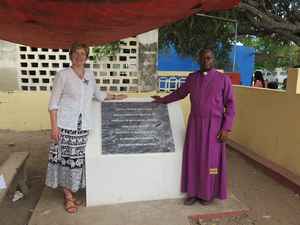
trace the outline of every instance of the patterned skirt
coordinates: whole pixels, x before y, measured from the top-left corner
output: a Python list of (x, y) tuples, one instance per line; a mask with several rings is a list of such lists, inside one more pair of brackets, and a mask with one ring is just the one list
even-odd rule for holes
[(77, 126), (77, 130), (61, 129), (60, 134), (59, 142), (50, 144), (49, 152), (48, 165), (46, 180), (46, 185), (52, 188), (62, 187), (70, 189), (72, 192), (76, 192), (80, 189), (85, 188), (86, 184), (85, 179), (85, 151), (87, 140), (88, 134), (88, 130), (81, 130), (81, 116), (80, 114)]

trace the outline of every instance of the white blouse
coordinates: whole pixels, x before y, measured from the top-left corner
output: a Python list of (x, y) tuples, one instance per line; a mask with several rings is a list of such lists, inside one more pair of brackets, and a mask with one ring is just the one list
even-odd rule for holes
[(84, 78), (81, 80), (75, 73), (72, 68), (68, 68), (58, 72), (55, 77), (53, 88), (48, 107), (49, 111), (57, 110), (57, 124), (59, 128), (71, 129), (72, 130), (77, 130), (77, 126), (79, 115), (82, 114), (82, 129), (86, 130), (91, 128), (91, 123), (89, 113), (92, 100), (94, 96), (97, 101), (103, 101), (107, 97), (107, 93), (102, 91), (98, 90), (93, 73), (89, 70), (85, 70)]

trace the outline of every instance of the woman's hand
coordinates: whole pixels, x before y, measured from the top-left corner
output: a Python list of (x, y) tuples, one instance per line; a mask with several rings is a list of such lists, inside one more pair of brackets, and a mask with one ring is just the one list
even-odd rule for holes
[(53, 128), (52, 127), (51, 134), (51, 139), (55, 141), (57, 143), (58, 143), (60, 135), (60, 129), (57, 127)]
[(124, 94), (120, 94), (118, 95), (114, 95), (114, 100), (122, 100), (127, 98), (128, 96)]

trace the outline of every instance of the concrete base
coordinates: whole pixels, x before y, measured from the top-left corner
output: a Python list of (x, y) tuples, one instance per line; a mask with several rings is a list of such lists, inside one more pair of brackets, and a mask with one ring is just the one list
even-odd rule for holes
[(215, 200), (210, 206), (203, 206), (197, 203), (192, 206), (184, 206), (181, 199), (162, 200), (154, 201), (135, 202), (111, 205), (92, 207), (80, 207), (77, 213), (72, 215), (67, 213), (63, 207), (63, 195), (61, 191), (45, 188), (28, 225), (113, 225), (186, 225), (191, 224), (191, 218), (206, 218), (204, 217), (213, 218), (221, 218), (225, 216), (237, 216), (243, 214), (248, 211), (247, 207), (231, 194), (227, 201), (223, 201)]

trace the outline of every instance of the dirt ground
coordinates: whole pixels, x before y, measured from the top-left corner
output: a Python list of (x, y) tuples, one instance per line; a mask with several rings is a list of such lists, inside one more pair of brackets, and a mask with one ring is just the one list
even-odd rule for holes
[[(229, 188), (231, 192), (251, 209), (248, 215), (248, 223), (254, 225), (300, 225), (300, 197), (289, 189), (283, 186), (264, 173), (264, 172), (249, 160), (233, 150), (228, 150), (228, 156)], [(10, 199), (11, 195), (8, 196), (6, 200), (1, 203), (0, 208), (0, 225), (26, 225), (39, 198), (44, 185), (44, 180), (47, 163), (47, 149), (49, 141), (49, 131), (23, 132), (18, 132), (6, 130), (0, 130), (0, 164), (7, 158), (10, 152), (19, 151), (27, 151), (31, 154), (27, 164), (28, 169), (30, 193), (24, 198), (13, 203)]]

